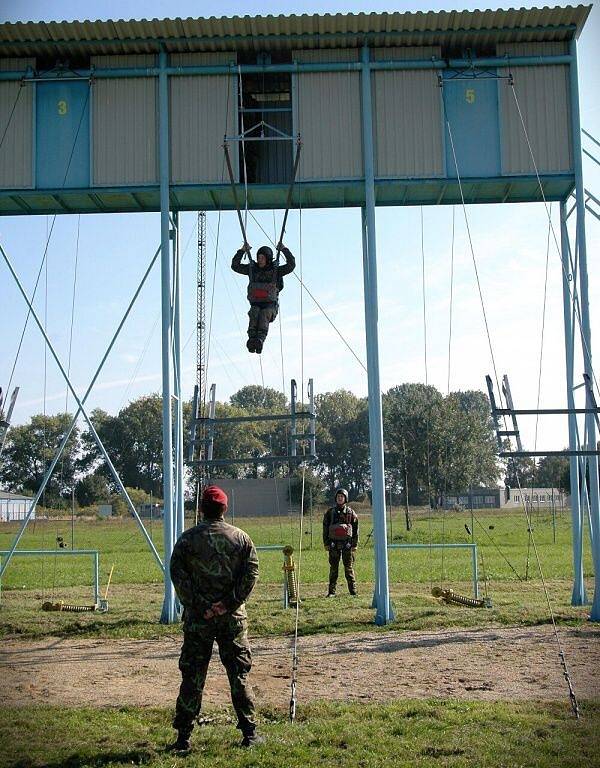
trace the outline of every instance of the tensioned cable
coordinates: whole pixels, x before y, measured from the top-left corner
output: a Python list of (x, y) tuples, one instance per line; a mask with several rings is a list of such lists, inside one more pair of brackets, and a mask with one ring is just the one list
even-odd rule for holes
[[(571, 706), (576, 718), (580, 717), (579, 706), (573, 688), (568, 667), (566, 661), (547, 587), (543, 572), (535, 538), (531, 532), (533, 546), (539, 571), (556, 641), (559, 651), (559, 657), (568, 689)], [(450, 139), (461, 199), (472, 257), (477, 279), (479, 292), (493, 368), (499, 395), (501, 398), (501, 393), (489, 329), (473, 245), (470, 230), (464, 196), (450, 124), (446, 114), (445, 119)], [(529, 530), (531, 528), (531, 519), (525, 503), (524, 508)], [(524, 497), (519, 477), (517, 472), (517, 480), (521, 496)], [(533, 161), (537, 171), (535, 160), (532, 155)], [(506, 428), (506, 416), (504, 419)]]
[[(215, 240), (215, 254), (213, 268), (213, 275), (211, 291), (211, 297), (207, 346), (205, 369), (205, 380), (208, 380), (208, 374), (210, 358), (212, 333), (212, 328), (214, 304), (216, 273), (216, 268), (218, 256), (221, 218), (221, 208), (218, 209), (217, 228)], [(227, 77), (227, 93), (225, 115), (225, 128), (224, 132), (226, 136), (229, 123), (229, 107), (231, 84), (231, 77)], [(225, 156), (222, 161), (221, 178), (221, 183), (224, 179), (225, 169)], [(206, 402), (201, 403), (201, 412), (204, 412)]]
[(422, 303), (424, 366), (424, 372), (427, 402), (426, 407), (426, 459), (428, 502), (428, 525), (429, 547), (428, 552), (430, 583), (430, 589), (433, 589), (432, 536), (432, 527), (431, 482), (430, 459), (430, 428), (431, 406), (429, 401), (428, 380), (427, 330), (427, 310), (426, 287), (425, 252), (424, 241), (424, 223), (423, 206), (420, 206), (421, 263), (422, 271)]
[[(539, 412), (541, 399), (541, 386), (543, 363), (543, 359), (545, 328), (547, 296), (549, 257), (551, 228), (549, 224), (548, 229), (546, 249), (545, 269), (542, 312), (542, 320), (540, 336), (540, 344), (538, 374), (536, 410), (534, 437), (534, 450), (537, 450), (539, 420), (540, 416)], [(533, 470), (531, 475), (530, 498), (533, 501), (533, 490), (535, 485), (536, 479), (537, 464), (536, 457), (533, 457)], [(530, 553), (532, 530), (528, 526), (528, 543), (526, 561), (526, 571), (525, 580), (527, 580), (529, 569)], [(552, 208), (552, 204), (550, 204), (550, 215)]]
[(304, 462), (302, 473), (299, 535), (297, 569), (296, 568), (297, 577), (297, 598), (295, 610), (294, 637), (292, 663), (291, 689), (289, 715), (291, 724), (295, 721), (297, 700), (296, 699), (298, 667), (299, 667), (298, 646), (299, 618), (299, 613), (301, 594), (300, 590), (301, 582), (301, 576), (303, 533), (303, 521), (305, 486), (305, 479), (306, 465)]
[(300, 276), (300, 320), (301, 342), (301, 400), (304, 404), (304, 385), (305, 381), (304, 372), (304, 324), (303, 301), (303, 253), (303, 241), (302, 218), (302, 211), (301, 202), (300, 200), (299, 217), (299, 254)]
[[(88, 88), (75, 134), (64, 177), (61, 189), (64, 188), (71, 164), (88, 101), (90, 88)], [(30, 301), (33, 304), (46, 258), (50, 242), (56, 221), (57, 214), (54, 213), (49, 233), (47, 232), (46, 243)], [(7, 392), (9, 391), (13, 378), (31, 313), (29, 306), (16, 353), (8, 383)]]
[[(302, 286), (305, 292), (307, 293), (328, 322), (349, 351), (363, 369), (366, 373), (367, 371), (366, 366), (358, 356), (340, 331), (328, 315), (322, 306), (318, 301), (304, 282), (302, 280)], [(248, 211), (251, 218), (252, 218), (272, 244), (275, 245), (268, 234), (253, 214), (251, 210)], [(294, 272), (291, 274), (300, 282), (300, 277)]]
[(455, 235), (455, 207), (453, 204), (452, 209), (452, 229), (451, 252), (450, 281), (449, 319), (448, 350), (447, 361), (448, 359), (447, 370), (447, 394), (450, 394), (451, 368), (451, 354), (452, 332), (453, 310), (454, 276)]
[[(550, 211), (541, 180), (538, 168), (516, 92), (514, 84), (511, 78), (510, 84), (515, 103), (530, 155), (534, 168), (537, 180), (556, 248), (564, 275), (566, 279), (565, 283), (568, 289), (570, 297), (576, 310), (575, 315), (579, 326), (582, 346), (585, 355), (597, 390), (600, 390), (598, 382), (592, 362), (592, 356), (583, 332), (583, 326), (577, 291), (575, 286), (571, 290), (569, 275), (563, 262), (562, 257), (562, 253), (552, 221)], [(574, 301), (577, 295), (577, 302)]]
[(241, 66), (242, 65), (238, 64), (238, 81), (239, 103), (239, 110), (241, 125), (241, 142), (244, 173), (245, 205), (244, 225), (247, 230), (248, 206), (248, 185), (247, 168), (245, 146), (245, 134), (243, 96), (243, 88)]
[[(71, 316), (68, 353), (67, 375), (70, 376), (71, 361), (72, 355), (72, 347), (75, 309), (76, 292), (78, 265), (80, 230), (81, 214), (78, 214), (75, 256), (71, 309)], [(68, 413), (68, 408), (69, 390), (67, 386), (66, 390), (65, 409), (65, 413)]]
[(449, 136), (454, 163), (456, 171), (463, 212), (476, 280), (483, 316), (485, 328), (497, 389), (501, 398), (501, 388), (500, 388), (490, 331), (485, 305), (474, 248), (465, 201), (461, 178), (458, 166), (456, 152), (450, 123), (446, 115), (446, 124)]
[[(449, 317), (448, 347), (447, 360), (447, 385), (446, 396), (448, 397), (450, 393), (451, 369), (451, 353), (452, 331), (453, 309), (454, 267), (455, 235), (455, 207), (453, 204), (452, 209), (452, 226), (451, 249), (450, 278)], [(447, 492), (447, 476), (449, 469), (449, 435), (446, 441), (446, 449), (444, 479), (444, 497), (442, 505), (442, 544), (446, 543), (446, 521), (445, 508)], [(445, 583), (445, 548), (442, 546), (441, 555), (441, 577), (442, 587)]]

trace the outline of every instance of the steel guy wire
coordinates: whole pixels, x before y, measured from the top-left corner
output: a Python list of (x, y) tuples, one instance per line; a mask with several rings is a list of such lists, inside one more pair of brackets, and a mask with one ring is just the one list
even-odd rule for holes
[(600, 387), (598, 383), (592, 361), (592, 356), (583, 332), (583, 326), (579, 301), (575, 302), (575, 298), (577, 295), (576, 285), (571, 289), (569, 277), (562, 259), (562, 253), (551, 217), (551, 212), (545, 194), (539, 173), (538, 168), (516, 92), (514, 82), (511, 81), (510, 84), (516, 107), (534, 168), (538, 184), (552, 233), (554, 242), (561, 265), (562, 270), (565, 275), (566, 283), (573, 305), (577, 308), (575, 314), (580, 331), (581, 342), (584, 354), (587, 359), (596, 388), (600, 392)]

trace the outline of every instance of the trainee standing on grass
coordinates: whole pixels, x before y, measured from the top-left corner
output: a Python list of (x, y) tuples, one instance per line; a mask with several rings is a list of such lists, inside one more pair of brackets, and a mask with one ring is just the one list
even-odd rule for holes
[(323, 544), (329, 555), (329, 563), (330, 567), (328, 592), (327, 597), (334, 597), (336, 592), (340, 558), (342, 560), (349, 591), (351, 595), (358, 596), (354, 568), (355, 554), (359, 538), (359, 526), (358, 517), (352, 508), (348, 506), (348, 493), (346, 489), (340, 487), (336, 492), (334, 506), (327, 510), (323, 519)]
[(251, 651), (248, 639), (245, 603), (258, 578), (258, 558), (253, 542), (245, 532), (225, 522), (223, 518), (227, 510), (227, 496), (221, 488), (213, 485), (205, 488), (201, 500), (202, 522), (182, 534), (174, 547), (170, 563), (170, 571), (175, 589), (184, 609), (183, 616), (184, 640), (179, 663), (182, 679), (173, 726), (179, 733), (173, 748), (178, 751), (188, 751), (194, 722), (200, 711), (203, 691), (214, 642), (218, 645), (220, 657), (228, 675), (232, 701), (243, 737), (242, 746), (252, 746), (264, 741), (256, 732), (255, 707), (247, 677), (252, 664)]

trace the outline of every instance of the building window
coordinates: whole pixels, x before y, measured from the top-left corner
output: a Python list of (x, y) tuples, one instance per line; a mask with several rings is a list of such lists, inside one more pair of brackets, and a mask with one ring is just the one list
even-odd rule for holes
[(516, 502), (520, 502), (520, 495), (515, 495), (514, 497), (514, 501)]

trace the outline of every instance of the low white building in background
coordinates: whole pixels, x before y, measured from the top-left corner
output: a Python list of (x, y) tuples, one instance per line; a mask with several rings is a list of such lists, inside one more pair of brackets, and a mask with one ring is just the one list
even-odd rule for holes
[(530, 507), (534, 509), (539, 508), (561, 509), (568, 506), (570, 502), (569, 496), (562, 490), (555, 488), (539, 488), (524, 487), (520, 488), (508, 488), (508, 497), (505, 504), (506, 507), (522, 507), (525, 503)]
[[(29, 497), (22, 494), (17, 494), (0, 490), (0, 522), (19, 521), (25, 518), (33, 501), (33, 497)], [(36, 517), (36, 510), (34, 509), (31, 520)]]

